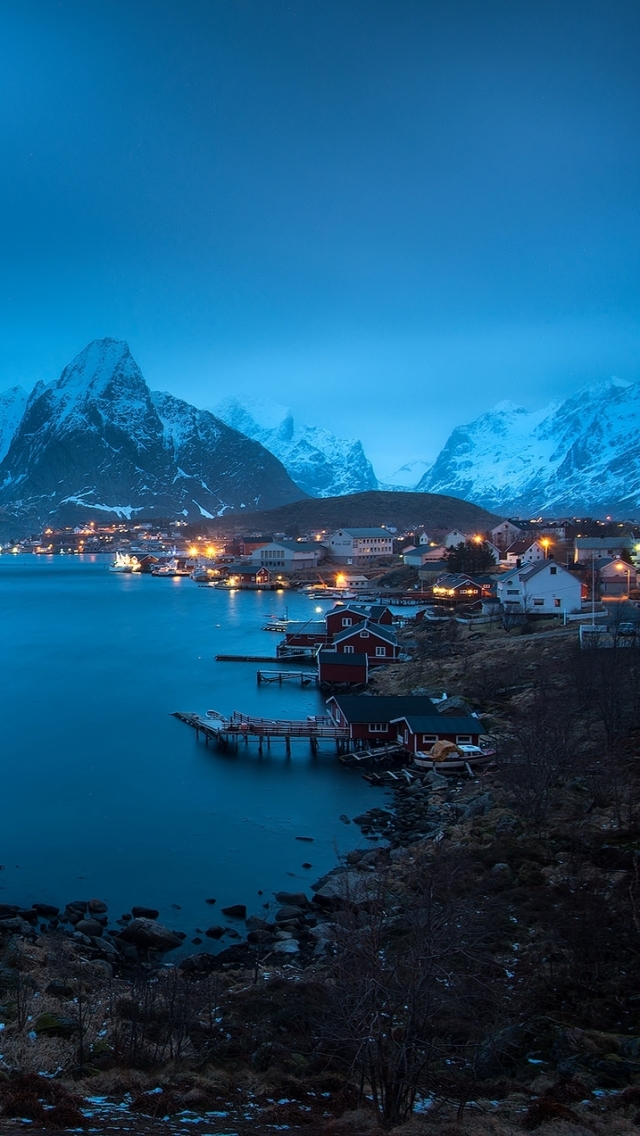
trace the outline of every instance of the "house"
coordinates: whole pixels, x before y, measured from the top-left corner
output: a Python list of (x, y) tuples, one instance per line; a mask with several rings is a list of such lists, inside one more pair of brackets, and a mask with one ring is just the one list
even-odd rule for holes
[(504, 609), (513, 611), (532, 612), (542, 614), (556, 614), (560, 611), (575, 612), (581, 609), (582, 586), (579, 579), (560, 565), (551, 560), (543, 560), (537, 563), (523, 565), (508, 572), (497, 581), (497, 596)]
[(334, 560), (339, 563), (351, 564), (366, 563), (379, 558), (390, 557), (393, 553), (393, 539), (390, 533), (382, 528), (343, 528), (335, 531), (328, 539), (323, 542)]
[[(419, 568), (429, 561), (432, 550), (427, 544), (418, 548), (409, 548), (403, 551), (402, 556), (403, 564), (408, 567), (415, 567)], [(444, 555), (441, 549), (441, 555)]]
[(391, 724), (396, 730), (397, 742), (415, 754), (429, 749), (436, 741), (449, 741), (460, 745), (465, 744), (478, 745), (478, 739), (484, 731), (480, 720), (473, 716), (444, 716), (437, 712), (427, 715), (409, 713), (394, 719)]
[(365, 622), (368, 619), (375, 623), (380, 623), (388, 626), (392, 625), (393, 617), (389, 608), (382, 605), (372, 605), (370, 608), (338, 605), (326, 614), (325, 619), (328, 636), (332, 638), (344, 630)]
[(328, 713), (338, 726), (348, 727), (350, 739), (356, 742), (381, 743), (396, 742), (397, 730), (391, 726), (391, 722), (404, 714), (421, 715), (438, 715), (435, 705), (431, 699), (426, 696), (398, 696), (334, 695), (327, 700)]
[(368, 656), (370, 665), (374, 663), (379, 664), (398, 658), (399, 648), (395, 632), (387, 626), (369, 620), (365, 621), (351, 628), (347, 628), (333, 636), (333, 646), (337, 651), (349, 654), (364, 653)]
[(298, 622), (288, 621), (284, 639), (280, 642), (280, 646), (288, 648), (295, 647), (312, 648), (327, 645), (330, 638), (328, 634), (325, 621), (316, 621), (310, 620)]
[(433, 599), (441, 599), (450, 602), (471, 603), (481, 598), (483, 594), (483, 586), (477, 583), (464, 573), (446, 573), (438, 577), (432, 589)]
[(345, 654), (328, 647), (319, 650), (317, 657), (319, 686), (322, 688), (338, 686), (367, 685), (369, 672), (369, 662), (367, 654)]
[(591, 563), (591, 561), (605, 560), (618, 558), (624, 553), (630, 553), (635, 550), (636, 541), (634, 537), (628, 536), (619, 536), (615, 537), (576, 537), (574, 544), (574, 563)]
[(260, 564), (270, 569), (277, 569), (289, 572), (300, 569), (316, 567), (327, 551), (318, 542), (284, 541), (272, 541), (254, 550), (251, 554), (251, 562)]
[(248, 557), (257, 549), (268, 543), (268, 538), (264, 536), (254, 537), (235, 536), (232, 540), (225, 545), (225, 552), (232, 556), (243, 557)]
[(523, 536), (523, 530), (516, 525), (512, 521), (506, 520), (501, 522), (490, 530), (491, 541), (499, 550), (504, 551), (517, 540)]
[(522, 564), (527, 563), (536, 563), (546, 558), (547, 550), (541, 541), (533, 540), (530, 538), (521, 538), (510, 545), (506, 551), (506, 562), (509, 566), (518, 567)]
[(603, 595), (628, 595), (631, 589), (636, 589), (638, 573), (634, 566), (616, 557), (614, 560), (600, 561), (597, 565), (598, 577)]
[(269, 586), (271, 578), (268, 570), (250, 563), (227, 565), (225, 582), (229, 588), (247, 589)]
[(465, 534), (456, 528), (452, 528), (444, 537), (442, 542), (446, 549), (450, 549), (456, 547), (460, 544), (463, 544), (472, 539), (473, 534)]

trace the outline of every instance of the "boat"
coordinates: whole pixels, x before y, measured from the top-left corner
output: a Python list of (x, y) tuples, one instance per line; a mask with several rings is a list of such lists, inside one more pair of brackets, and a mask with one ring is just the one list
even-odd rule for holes
[(126, 573), (128, 574), (140, 571), (140, 563), (136, 557), (124, 552), (117, 551), (113, 562), (109, 567), (109, 571), (117, 573)]
[(434, 771), (442, 773), (464, 771), (470, 772), (475, 768), (494, 764), (496, 755), (496, 749), (490, 745), (480, 746), (465, 744), (456, 744), (452, 742), (435, 742), (430, 751), (417, 751), (413, 758), (412, 767), (416, 769)]
[(177, 558), (173, 557), (170, 560), (159, 563), (151, 567), (151, 576), (169, 577), (190, 576), (190, 569), (186, 567), (180, 567)]

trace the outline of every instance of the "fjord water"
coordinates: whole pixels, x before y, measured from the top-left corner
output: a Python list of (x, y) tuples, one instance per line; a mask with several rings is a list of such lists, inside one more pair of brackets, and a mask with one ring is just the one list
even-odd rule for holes
[[(278, 635), (260, 630), (271, 615), (311, 619), (315, 604), (296, 593), (228, 592), (196, 586), (190, 579), (165, 579), (109, 573), (106, 557), (0, 556), (0, 615), (3, 634), (2, 701), (2, 789), (0, 811), (0, 902), (64, 902), (95, 896), (106, 899), (114, 916), (138, 903), (159, 908), (164, 922), (188, 932), (218, 921), (221, 906), (240, 902), (256, 913), (279, 889), (300, 890), (336, 864), (336, 856), (359, 843), (360, 830), (339, 820), (382, 801), (360, 776), (340, 766), (331, 742), (314, 758), (304, 740), (294, 741), (289, 760), (280, 741), (259, 757), (252, 744), (228, 755), (208, 747), (170, 713), (175, 710), (239, 710), (264, 716), (301, 718), (323, 711), (324, 703), (316, 688), (256, 684), (257, 664), (214, 662), (215, 653), (274, 654)], [(216, 898), (216, 907), (206, 906), (205, 898)]]

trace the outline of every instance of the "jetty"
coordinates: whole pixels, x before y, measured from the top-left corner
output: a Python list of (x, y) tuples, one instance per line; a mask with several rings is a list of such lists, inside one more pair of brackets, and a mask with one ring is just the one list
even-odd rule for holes
[(257, 685), (273, 683), (293, 682), (302, 686), (319, 684), (319, 677), (317, 671), (296, 671), (266, 670), (257, 670)]
[(206, 716), (188, 712), (174, 712), (173, 716), (196, 730), (196, 736), (203, 735), (206, 743), (213, 742), (221, 749), (237, 749), (242, 739), (247, 746), (250, 739), (258, 741), (258, 753), (262, 754), (264, 743), (269, 750), (272, 742), (279, 739), (284, 740), (286, 755), (291, 755), (291, 739), (308, 739), (312, 753), (317, 753), (320, 740), (334, 740), (337, 755), (350, 748), (349, 728), (338, 726), (329, 716), (313, 715), (301, 720), (271, 719), (256, 717), (234, 711), (230, 717), (226, 718), (216, 712), (209, 712)]

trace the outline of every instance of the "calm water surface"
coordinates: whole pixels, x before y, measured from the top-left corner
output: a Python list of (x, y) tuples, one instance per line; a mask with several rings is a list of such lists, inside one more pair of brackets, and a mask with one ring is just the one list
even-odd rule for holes
[[(2, 793), (0, 799), (0, 901), (28, 903), (38, 900), (60, 903), (99, 895), (116, 915), (137, 903), (158, 907), (167, 923), (188, 931), (215, 921), (220, 907), (239, 901), (255, 912), (280, 889), (300, 890), (335, 864), (336, 857), (361, 841), (358, 828), (339, 821), (340, 814), (354, 815), (382, 799), (357, 774), (340, 766), (330, 745), (314, 758), (304, 741), (294, 742), (289, 760), (280, 741), (260, 758), (253, 746), (228, 756), (197, 742), (193, 731), (170, 716), (172, 710), (238, 710), (276, 717), (305, 717), (324, 708), (316, 689), (256, 685), (256, 664), (215, 663), (215, 653), (274, 653), (279, 636), (260, 630), (270, 615), (311, 618), (317, 605), (297, 594), (226, 592), (197, 587), (190, 579), (158, 579), (109, 573), (105, 557), (44, 557), (0, 556), (0, 616), (2, 631)], [(217, 898), (216, 909), (204, 904), (207, 897)], [(313, 843), (298, 842), (295, 836), (312, 836)]]

